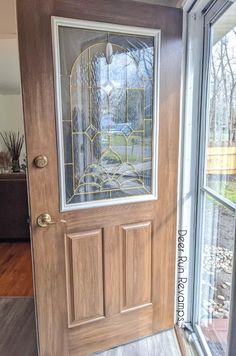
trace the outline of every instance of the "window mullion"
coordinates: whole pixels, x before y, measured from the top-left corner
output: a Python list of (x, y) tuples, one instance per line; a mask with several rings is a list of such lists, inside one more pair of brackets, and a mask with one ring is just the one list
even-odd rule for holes
[(208, 194), (216, 200), (227, 208), (231, 210), (235, 213), (236, 211), (236, 205), (226, 198), (225, 198), (212, 189), (206, 186), (204, 186), (200, 188), (200, 189)]

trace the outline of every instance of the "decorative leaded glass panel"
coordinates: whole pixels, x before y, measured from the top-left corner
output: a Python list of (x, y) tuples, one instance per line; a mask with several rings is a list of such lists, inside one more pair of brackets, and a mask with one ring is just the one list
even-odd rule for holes
[(140, 29), (140, 32), (131, 27), (120, 26), (119, 32), (111, 25), (103, 26), (107, 29), (97, 29), (96, 22), (93, 29), (86, 29), (83, 21), (77, 21), (78, 25), (61, 22), (57, 19), (54, 37), (55, 44), (58, 126), (60, 147), (61, 191), (62, 208), (65, 209), (94, 206), (152, 199), (156, 198), (156, 152), (157, 148), (156, 113), (157, 52), (158, 38), (158, 30)]

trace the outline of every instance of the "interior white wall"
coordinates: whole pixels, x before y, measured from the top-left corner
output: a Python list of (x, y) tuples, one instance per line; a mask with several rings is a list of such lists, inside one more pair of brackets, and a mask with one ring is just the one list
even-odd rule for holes
[[(19, 58), (17, 38), (9, 38), (1, 39), (0, 37), (0, 95), (13, 95), (20, 94), (21, 91), (20, 86), (20, 77)], [(1, 15), (0, 17), (0, 23), (1, 21)]]
[[(16, 0), (0, 0), (0, 132), (9, 131), (20, 131), (23, 135), (24, 131), (23, 114), (21, 93), (20, 88), (20, 80), (19, 59), (17, 39), (16, 12)], [(0, 151), (6, 150), (5, 145), (0, 136)], [(21, 162), (25, 157), (25, 146), (24, 144), (20, 158)]]
[[(24, 131), (23, 112), (21, 95), (0, 95), (0, 132), (12, 130), (13, 131), (20, 131), (23, 135)], [(0, 140), (0, 151), (4, 150), (5, 152), (6, 148), (6, 147), (1, 137)], [(25, 155), (25, 146), (24, 144), (21, 155), (21, 160), (24, 159)]]

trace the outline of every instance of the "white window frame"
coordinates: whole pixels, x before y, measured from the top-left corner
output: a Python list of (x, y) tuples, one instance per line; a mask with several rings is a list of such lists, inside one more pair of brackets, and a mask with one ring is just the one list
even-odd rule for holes
[[(210, 50), (210, 37), (209, 24), (215, 22), (218, 17), (235, 1), (221, 0), (210, 1), (204, 0), (192, 1), (190, 0), (185, 2), (184, 11), (184, 27), (183, 32), (186, 33), (184, 40), (185, 47), (183, 84), (182, 89), (183, 93), (181, 137), (179, 171), (181, 172), (179, 176), (179, 198), (178, 231), (186, 231), (186, 241), (184, 254), (189, 258), (185, 265), (185, 276), (188, 280), (187, 286), (185, 292), (184, 321), (179, 323), (178, 310), (178, 280), (179, 276), (177, 272), (177, 324), (183, 327), (190, 325), (195, 342), (199, 351), (199, 345), (204, 355), (211, 355), (211, 352), (205, 340), (200, 328), (196, 325), (199, 301), (196, 297), (200, 281), (200, 251), (199, 246), (201, 243), (202, 213), (203, 195), (208, 194), (231, 210), (236, 213), (236, 205), (232, 203), (204, 185), (204, 171), (206, 140), (206, 109), (207, 105), (206, 98), (209, 56)], [(234, 253), (234, 260), (232, 288), (228, 350), (228, 355), (232, 355), (236, 348), (236, 253)], [(177, 260), (182, 256), (178, 252)]]
[[(52, 32), (52, 39), (54, 63), (55, 92), (56, 104), (57, 128), (58, 156), (59, 172), (60, 194), (60, 212), (67, 211), (115, 205), (121, 204), (151, 201), (158, 199), (158, 143), (159, 121), (159, 93), (160, 71), (160, 57), (161, 35), (160, 29), (147, 28), (114, 24), (99, 22), (66, 18), (52, 16), (51, 20)], [(62, 119), (62, 98), (61, 91), (60, 68), (59, 28), (60, 26), (82, 29), (86, 29), (111, 32), (116, 33), (121, 33), (129, 35), (140, 35), (153, 37), (154, 41), (154, 62), (153, 95), (153, 105), (152, 150), (152, 190), (151, 194), (134, 195), (129, 197), (124, 197), (90, 201), (81, 203), (74, 203), (68, 204), (66, 201), (66, 189), (64, 161), (64, 149)]]

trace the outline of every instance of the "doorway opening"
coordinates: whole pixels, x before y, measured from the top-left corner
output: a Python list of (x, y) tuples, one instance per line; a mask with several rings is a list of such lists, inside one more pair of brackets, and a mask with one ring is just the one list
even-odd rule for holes
[(19, 348), (24, 355), (32, 356), (37, 354), (33, 285), (30, 234), (27, 189), (27, 159), (25, 145), (22, 100), (21, 91), (16, 17), (15, 1), (2, 1), (0, 7), (0, 198), (0, 274), (0, 355), (5, 356), (17, 355)]

